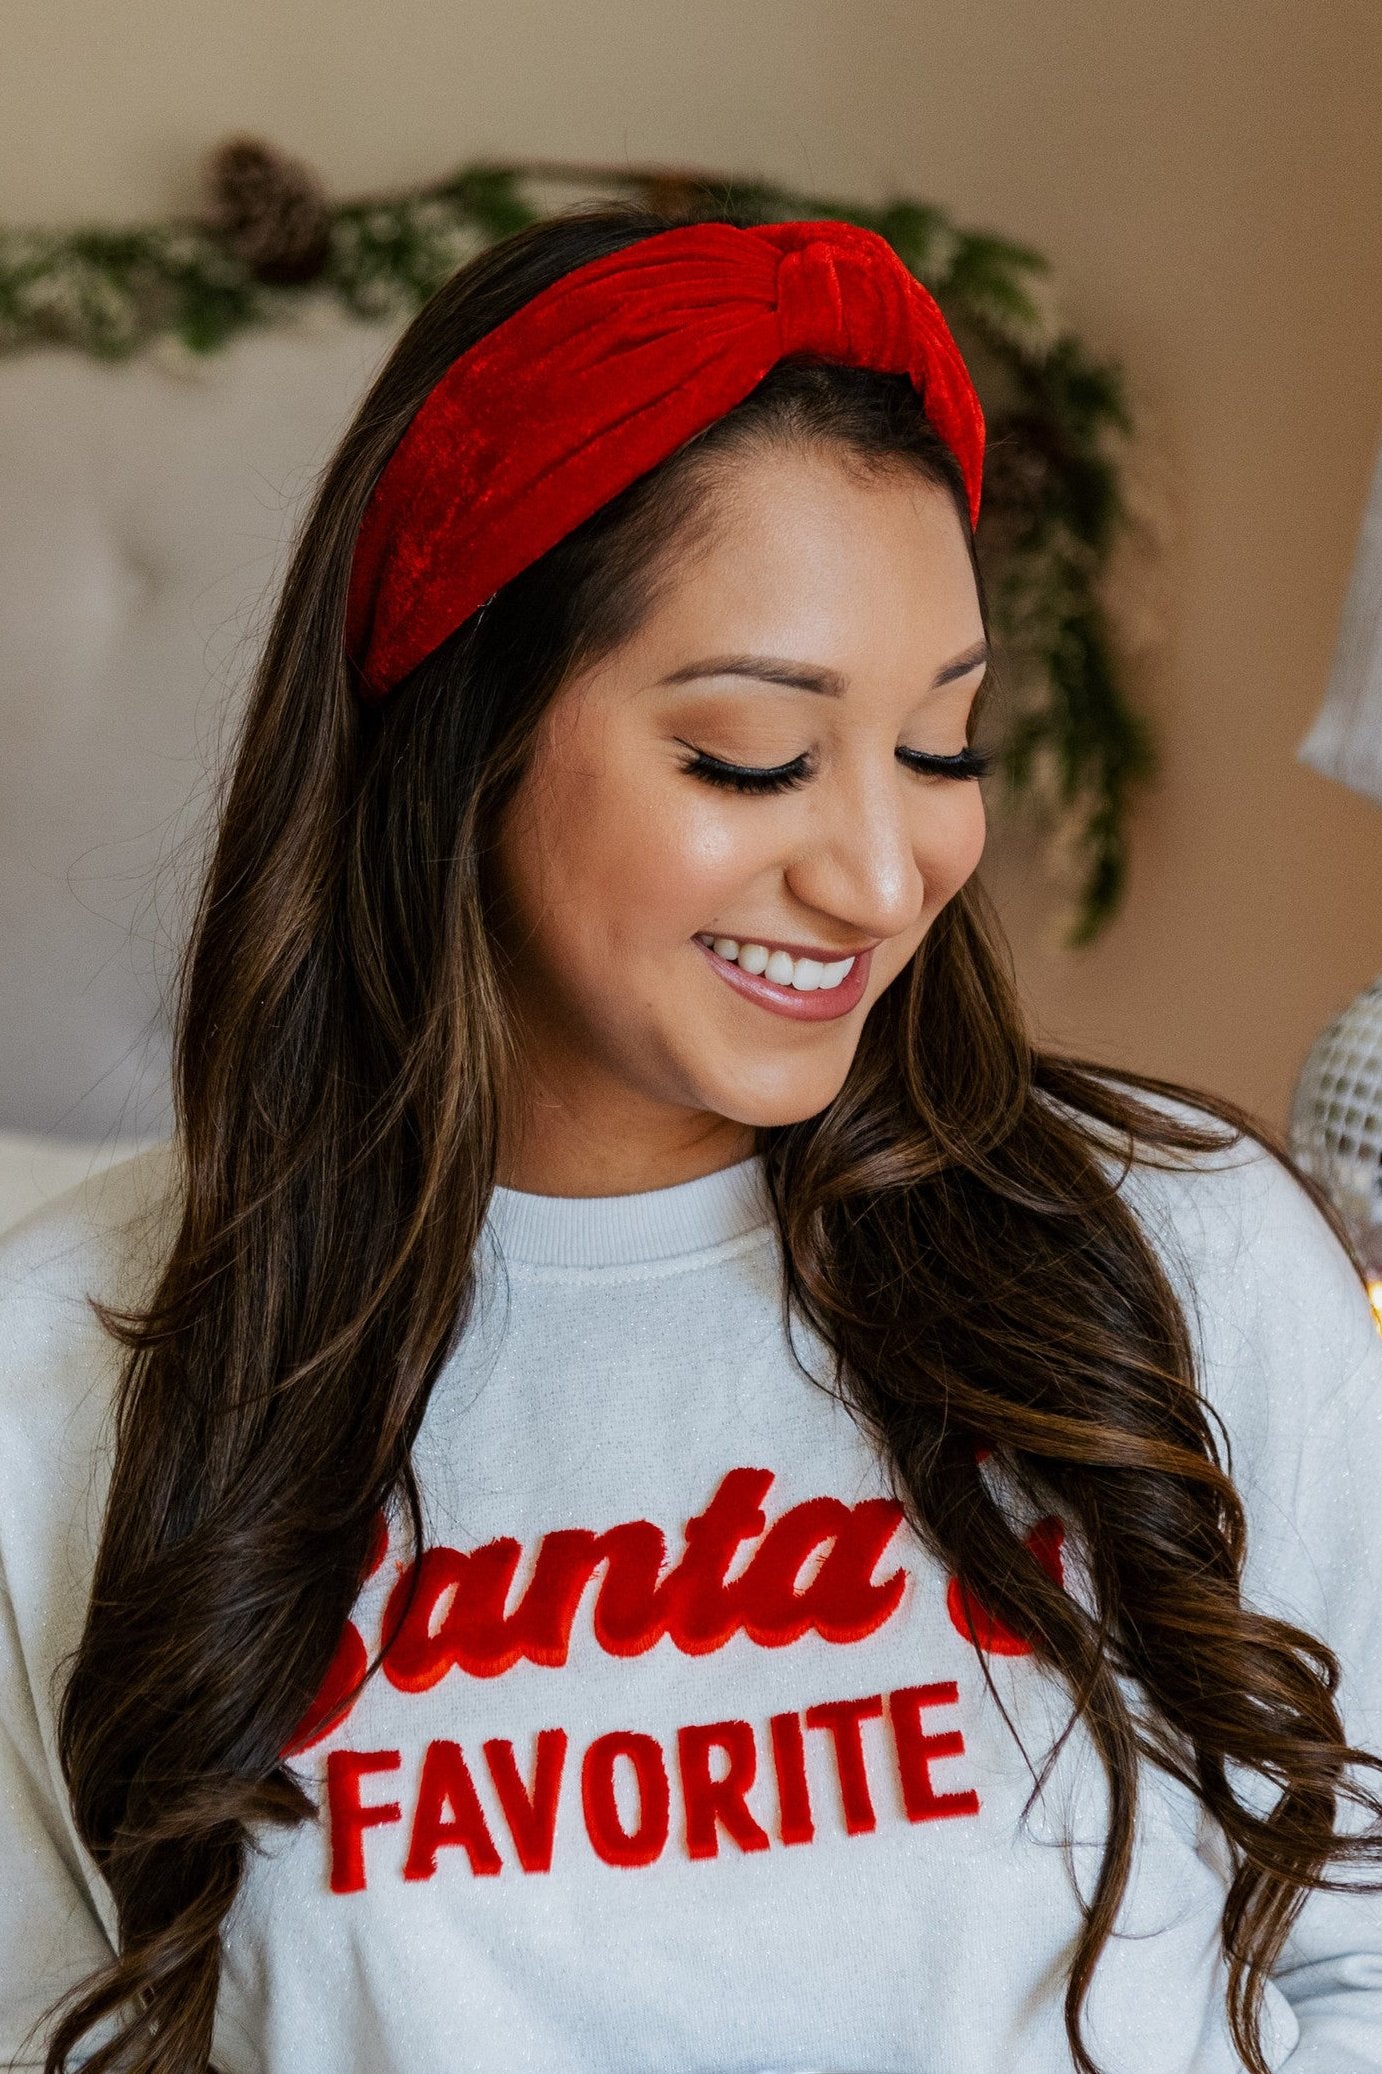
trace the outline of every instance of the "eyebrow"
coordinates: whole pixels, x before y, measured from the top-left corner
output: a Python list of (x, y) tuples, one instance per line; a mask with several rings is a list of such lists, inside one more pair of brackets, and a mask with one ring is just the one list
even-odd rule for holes
[[(675, 685), (712, 677), (729, 676), (750, 679), (838, 698), (845, 694), (846, 677), (830, 668), (771, 657), (741, 654), (707, 658), (683, 666), (658, 681), (665, 685)], [(987, 644), (982, 641), (938, 670), (932, 681), (932, 690), (965, 676), (991, 659)]]

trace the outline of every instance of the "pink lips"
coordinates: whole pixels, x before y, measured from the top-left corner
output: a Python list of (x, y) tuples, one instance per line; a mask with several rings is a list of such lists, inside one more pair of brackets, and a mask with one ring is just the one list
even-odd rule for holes
[(759, 1005), (785, 1016), (801, 1020), (833, 1020), (845, 1015), (856, 1006), (866, 990), (872, 954), (871, 948), (856, 954), (852, 968), (836, 988), (825, 990), (800, 991), (768, 981), (765, 977), (748, 973), (735, 963), (720, 957), (697, 936), (693, 941), (725, 983)]

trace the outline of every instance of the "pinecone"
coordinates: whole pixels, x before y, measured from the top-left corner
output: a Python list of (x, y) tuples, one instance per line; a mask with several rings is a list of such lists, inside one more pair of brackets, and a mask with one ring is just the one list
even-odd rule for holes
[(234, 138), (218, 147), (207, 164), (208, 225), (263, 283), (279, 285), (299, 284), (315, 278), (323, 269), (329, 252), (331, 224), (326, 192), (307, 167), (253, 138)]

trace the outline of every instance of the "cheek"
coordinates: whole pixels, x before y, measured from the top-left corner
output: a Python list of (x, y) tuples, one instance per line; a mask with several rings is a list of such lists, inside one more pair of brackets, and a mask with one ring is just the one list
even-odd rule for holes
[(964, 885), (979, 864), (986, 838), (986, 816), (982, 795), (975, 783), (957, 787), (954, 800), (946, 803), (945, 810), (929, 818), (917, 848), (926, 890), (926, 908), (933, 913)]
[(774, 853), (763, 821), (755, 828), (752, 817), (727, 811), (712, 794), (702, 799), (686, 784), (661, 786), (602, 803), (600, 820), (588, 814), (571, 860), (573, 883), (583, 887), (587, 914), (599, 914), (609, 941), (633, 956), (642, 951), (655, 957), (676, 949), (698, 931), (714, 926), (770, 862)]
[(573, 971), (616, 954), (625, 959), (673, 947), (714, 922), (719, 911), (761, 864), (762, 832), (755, 838), (748, 817), (731, 815), (715, 795), (618, 751), (619, 745), (602, 736), (579, 743), (568, 737), (560, 755), (536, 771), (504, 837), (505, 881), (514, 889), (529, 942), (543, 944), (546, 961)]

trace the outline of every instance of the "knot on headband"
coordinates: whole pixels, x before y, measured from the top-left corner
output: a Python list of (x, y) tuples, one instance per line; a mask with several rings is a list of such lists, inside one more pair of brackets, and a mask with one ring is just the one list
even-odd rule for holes
[(425, 399), (375, 485), (356, 541), (347, 605), (346, 646), (368, 696), (382, 697), (499, 589), (632, 482), (739, 403), (778, 361), (800, 354), (911, 378), (929, 422), (961, 464), (972, 525), (979, 514), (984, 438), (982, 410), (957, 346), (934, 299), (877, 233), (827, 221), (740, 227), (715, 223), (689, 224), (655, 234), (568, 272), (458, 357)]
[(908, 342), (913, 306), (907, 290), (919, 285), (884, 244), (891, 265), (877, 265), (872, 252), (852, 252), (819, 236), (783, 252), (776, 271), (775, 296), (780, 355), (812, 354), (848, 365), (870, 366), (879, 358), (900, 363), (892, 372), (908, 371)]

